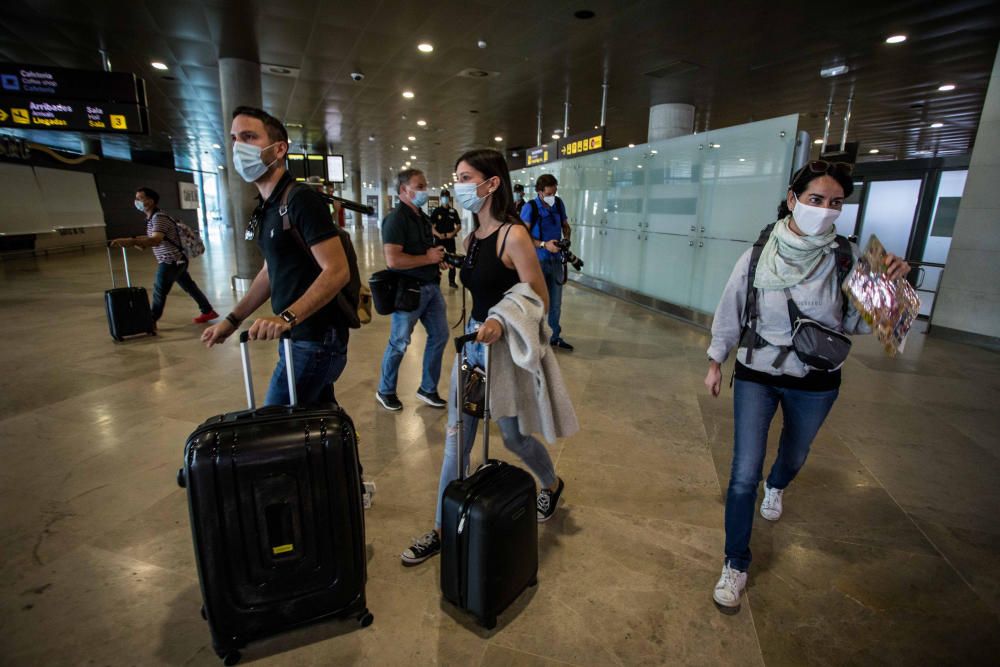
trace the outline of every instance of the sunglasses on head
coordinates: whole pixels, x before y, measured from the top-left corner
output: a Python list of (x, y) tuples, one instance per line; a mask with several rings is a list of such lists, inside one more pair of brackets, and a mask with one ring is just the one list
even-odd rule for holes
[(852, 174), (854, 168), (854, 164), (843, 162), (830, 162), (823, 160), (813, 160), (806, 163), (806, 165), (796, 172), (795, 176), (792, 180), (793, 183), (807, 170), (816, 174), (831, 174), (835, 172), (839, 172), (848, 176)]

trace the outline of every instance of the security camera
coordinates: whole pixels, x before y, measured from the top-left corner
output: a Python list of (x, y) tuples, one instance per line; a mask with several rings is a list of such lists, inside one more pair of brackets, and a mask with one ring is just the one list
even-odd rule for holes
[(355, 81), (362, 81), (365, 77), (364, 73), (360, 72), (351, 72), (350, 77)]

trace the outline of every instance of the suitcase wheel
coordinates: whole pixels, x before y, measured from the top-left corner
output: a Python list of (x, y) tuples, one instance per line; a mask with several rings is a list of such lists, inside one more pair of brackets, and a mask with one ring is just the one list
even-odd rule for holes
[(374, 619), (373, 615), (366, 609), (358, 616), (358, 620), (361, 627), (367, 627), (371, 625)]
[(234, 650), (229, 652), (224, 656), (223, 660), (223, 664), (227, 666), (235, 665), (241, 660), (241, 654), (238, 650)]
[[(182, 488), (186, 488), (186, 478), (185, 471), (183, 467), (178, 469), (176, 479), (177, 485)], [(203, 608), (203, 615), (204, 613), (204, 606)]]

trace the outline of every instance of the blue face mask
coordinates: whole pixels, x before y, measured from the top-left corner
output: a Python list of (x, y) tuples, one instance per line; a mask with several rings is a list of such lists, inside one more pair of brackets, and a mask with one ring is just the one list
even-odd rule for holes
[(428, 195), (427, 191), (417, 191), (411, 198), (411, 203), (415, 206), (419, 208), (425, 205), (428, 199)]
[(447, 206), (449, 203), (449, 197), (447, 196), (442, 196), (440, 200), (442, 206)]
[(140, 212), (144, 212), (144, 204), (142, 201), (138, 200), (134, 200), (134, 205), (136, 209)]
[(514, 192), (514, 202), (518, 202), (522, 201), (523, 197), (522, 193), (518, 192)]

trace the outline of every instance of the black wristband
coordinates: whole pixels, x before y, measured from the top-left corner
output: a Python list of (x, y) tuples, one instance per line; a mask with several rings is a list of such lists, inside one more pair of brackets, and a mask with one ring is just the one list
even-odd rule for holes
[(229, 313), (225, 318), (234, 328), (238, 329), (242, 321), (235, 317), (234, 313)]

